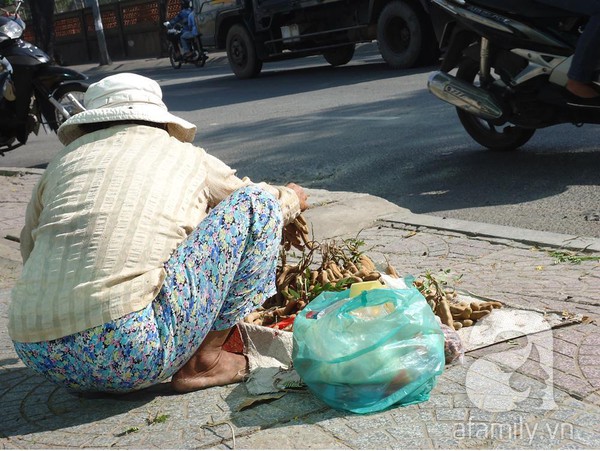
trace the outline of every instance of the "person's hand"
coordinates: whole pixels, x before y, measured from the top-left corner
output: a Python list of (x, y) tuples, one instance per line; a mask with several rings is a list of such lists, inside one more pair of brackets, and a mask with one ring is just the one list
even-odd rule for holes
[(303, 188), (300, 186), (294, 183), (288, 183), (286, 186), (291, 189), (295, 192), (299, 200), (300, 205), (300, 209), (301, 211), (305, 211), (309, 206), (308, 201), (308, 197)]

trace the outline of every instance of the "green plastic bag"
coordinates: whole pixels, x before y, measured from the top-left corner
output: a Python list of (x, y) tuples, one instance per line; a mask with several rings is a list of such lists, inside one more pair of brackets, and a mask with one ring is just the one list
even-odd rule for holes
[(332, 407), (357, 413), (369, 413), (383, 410), (393, 406), (402, 406), (426, 401), (444, 367), (444, 336), (440, 326), (426, 300), (417, 289), (412, 286), (412, 280), (407, 279), (406, 288), (400, 289), (384, 288), (364, 291), (354, 298), (349, 297), (350, 289), (340, 292), (324, 292), (307, 305), (294, 320), (293, 343), (293, 362), (296, 370), (311, 391), (319, 398)]

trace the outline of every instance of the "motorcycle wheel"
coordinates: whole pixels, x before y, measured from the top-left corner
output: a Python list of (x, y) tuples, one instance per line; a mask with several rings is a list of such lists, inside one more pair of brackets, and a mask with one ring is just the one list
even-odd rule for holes
[(178, 60), (176, 56), (176, 50), (174, 46), (170, 43), (168, 48), (169, 58), (171, 66), (175, 69), (180, 69), (182, 65), (182, 63), (180, 59)]
[[(496, 125), (491, 122), (473, 115), (457, 107), (457, 113), (461, 123), (469, 135), (478, 143), (491, 150), (498, 151), (513, 151), (520, 147), (529, 141), (534, 134), (536, 130), (524, 128), (507, 123), (500, 125)], [(479, 87), (478, 77), (479, 67), (479, 63), (471, 59), (465, 59), (459, 64), (456, 78)]]
[(195, 61), (195, 65), (198, 67), (202, 67), (205, 65), (206, 59), (207, 59), (203, 53), (200, 53), (200, 54), (196, 60)]
[[(67, 111), (72, 116), (82, 111), (84, 111), (83, 102), (84, 95), (88, 88), (88, 84), (84, 83), (77, 83), (73, 82), (60, 87), (56, 90), (53, 96)], [(64, 117), (62, 113), (54, 108), (54, 130), (57, 130), (68, 118)]]

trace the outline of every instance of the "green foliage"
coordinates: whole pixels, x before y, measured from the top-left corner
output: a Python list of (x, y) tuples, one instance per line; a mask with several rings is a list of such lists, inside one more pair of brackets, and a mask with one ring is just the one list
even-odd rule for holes
[(579, 255), (574, 253), (561, 251), (553, 251), (549, 253), (554, 259), (554, 264), (564, 263), (579, 264), (585, 261), (600, 261), (600, 256), (590, 255)]

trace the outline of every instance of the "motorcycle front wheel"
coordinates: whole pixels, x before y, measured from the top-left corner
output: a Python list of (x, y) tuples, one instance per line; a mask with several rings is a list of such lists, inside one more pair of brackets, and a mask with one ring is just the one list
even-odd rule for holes
[[(513, 151), (520, 147), (529, 141), (534, 134), (536, 130), (524, 128), (507, 123), (500, 125), (496, 125), (489, 121), (482, 119), (457, 107), (457, 113), (461, 123), (469, 135), (478, 143), (491, 150), (498, 151)], [(459, 64), (456, 78), (474, 85), (479, 86), (478, 74), (479, 70), (479, 63), (471, 59), (465, 59)]]
[[(88, 87), (87, 83), (73, 82), (60, 87), (54, 92), (53, 96), (69, 114), (70, 117), (82, 111), (84, 111), (83, 102), (84, 95)], [(62, 112), (55, 108), (54, 111), (55, 130), (69, 118), (64, 116)]]
[(170, 42), (168, 52), (169, 54), (169, 58), (171, 66), (175, 69), (180, 69), (182, 65), (182, 62), (180, 58), (178, 59), (176, 55), (176, 50), (173, 44), (171, 44)]

